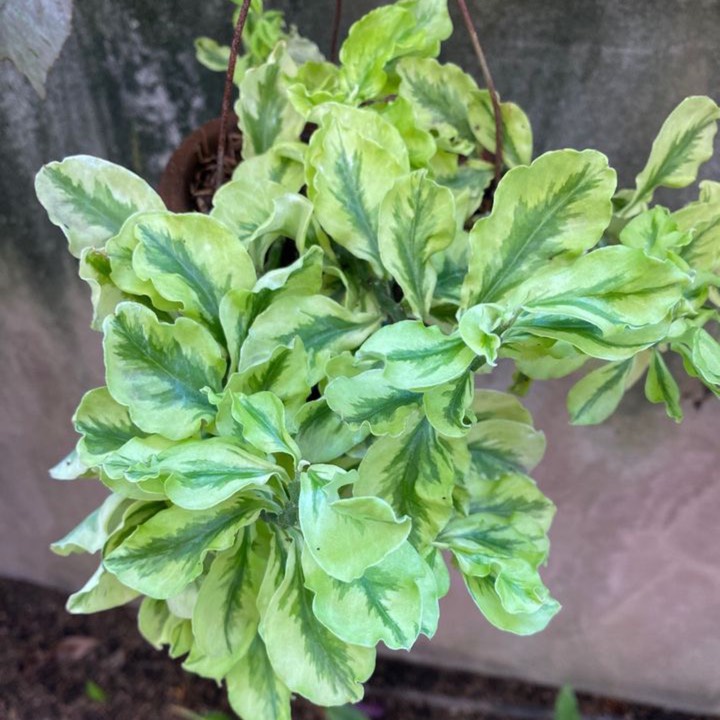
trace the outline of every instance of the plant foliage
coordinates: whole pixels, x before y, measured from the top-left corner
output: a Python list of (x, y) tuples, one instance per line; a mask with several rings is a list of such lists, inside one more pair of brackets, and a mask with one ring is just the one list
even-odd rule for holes
[[(101, 611), (142, 596), (139, 629), (153, 646), (166, 646), (190, 671), (225, 682), (233, 708), (248, 720), (288, 720), (292, 692), (325, 706), (357, 702), (373, 669), (377, 644), (406, 649), (438, 627), (438, 601), (449, 589), (447, 558), (452, 558), (481, 613), (496, 627), (522, 635), (542, 630), (560, 608), (540, 579), (554, 507), (528, 475), (543, 456), (545, 441), (518, 398), (481, 386), (500, 358), (514, 361), (521, 381), (559, 377), (588, 367), (567, 398), (573, 423), (596, 424), (613, 413), (627, 388), (645, 375), (646, 397), (680, 420), (679, 388), (666, 359), (673, 354), (714, 393), (720, 392), (720, 347), (707, 328), (717, 320), (720, 255), (720, 183), (702, 182), (698, 200), (675, 212), (651, 203), (655, 188), (688, 186), (710, 153), (720, 110), (708, 97), (689, 97), (665, 121), (635, 188), (619, 191), (605, 155), (592, 150), (556, 150), (534, 159), (528, 117), (513, 103), (502, 103), (505, 166), (490, 213), (479, 208), (492, 178), (495, 132), (489, 93), (458, 67), (435, 60), (451, 28), (445, 0), (402, 0), (372, 11), (352, 27), (335, 66), (255, 2), (237, 79), (245, 156), (231, 181), (217, 193), (210, 216), (169, 213), (152, 189), (128, 170), (81, 155), (49, 164), (38, 173), (36, 191), (51, 220), (62, 229), (93, 293), (93, 327), (102, 331), (107, 385), (85, 394), (73, 419), (80, 438), (74, 453), (53, 471), (61, 479), (96, 477), (112, 492), (103, 505), (54, 546), (56, 553), (101, 552), (97, 573), (67, 603), (73, 613)], [(207, 66), (225, 67), (227, 50), (199, 40), (198, 53)]]

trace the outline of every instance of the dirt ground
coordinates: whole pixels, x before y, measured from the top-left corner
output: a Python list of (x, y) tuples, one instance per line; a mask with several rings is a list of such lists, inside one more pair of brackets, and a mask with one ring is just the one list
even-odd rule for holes
[[(0, 720), (189, 720), (213, 712), (231, 713), (222, 689), (211, 682), (183, 673), (179, 663), (154, 650), (137, 633), (134, 609), (123, 608), (91, 616), (72, 616), (64, 611), (64, 594), (23, 582), (0, 579)], [(367, 710), (377, 720), (551, 720), (556, 690), (516, 681), (492, 679), (465, 673), (423, 667), (381, 658), (376, 672), (366, 690)], [(580, 694), (580, 707), (586, 720), (706, 720), (699, 717)], [(294, 702), (293, 720), (321, 720), (325, 714), (301, 701)]]

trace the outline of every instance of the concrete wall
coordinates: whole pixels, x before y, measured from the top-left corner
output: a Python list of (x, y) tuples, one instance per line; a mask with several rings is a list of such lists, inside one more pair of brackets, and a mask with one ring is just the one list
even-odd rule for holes
[[(59, 232), (46, 221), (32, 191), (32, 177), (41, 163), (83, 151), (125, 164), (155, 182), (169, 153), (189, 130), (217, 113), (222, 80), (195, 64), (191, 39), (200, 34), (229, 38), (227, 1), (76, 0), (73, 31), (47, 82), (47, 99), (42, 102), (8, 62), (0, 63), (0, 403), (0, 573), (71, 588), (83, 581), (89, 563), (52, 557), (46, 547), (95, 505), (102, 493), (93, 483), (58, 484), (45, 473), (75, 442), (69, 418), (84, 390), (103, 383), (99, 337), (89, 330), (89, 295)], [(533, 389), (528, 400), (548, 438), (548, 455), (536, 474), (543, 489), (559, 505), (546, 579), (565, 609), (542, 635), (520, 640), (491, 629), (475, 611), (460, 582), (450, 591), (437, 639), (413, 652), (415, 658), (556, 683), (570, 681), (579, 687), (720, 713), (720, 633), (716, 620), (720, 594), (720, 477), (717, 439), (720, 405), (710, 401), (694, 409), (698, 388), (691, 383), (685, 389), (686, 422), (678, 428), (633, 392), (611, 423), (596, 429), (568, 428), (563, 407), (567, 383), (557, 382)], [(720, 99), (720, 0), (484, 0), (475, 4), (481, 35), (503, 97), (519, 102), (531, 116), (538, 151), (559, 147), (595, 147), (606, 152), (626, 185), (641, 167), (661, 121), (684, 95), (703, 92)], [(330, 0), (270, 2), (285, 9), (303, 32), (328, 47)], [(476, 68), (460, 26), (456, 39), (445, 51), (445, 58)], [(348, 4), (347, 21), (375, 4), (365, 1)], [(720, 153), (702, 174), (720, 179)]]

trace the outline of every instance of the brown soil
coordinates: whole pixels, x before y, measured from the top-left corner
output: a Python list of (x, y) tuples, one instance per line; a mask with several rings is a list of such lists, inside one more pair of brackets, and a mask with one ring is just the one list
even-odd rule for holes
[[(0, 579), (0, 720), (180, 720), (191, 717), (188, 713), (224, 712), (232, 716), (222, 690), (213, 683), (184, 673), (179, 663), (154, 650), (137, 634), (134, 609), (123, 608), (92, 616), (71, 616), (65, 612), (63, 594), (23, 582)], [(420, 667), (393, 660), (379, 659), (377, 671), (367, 689), (366, 699), (371, 716), (380, 720), (551, 720), (556, 690), (516, 681), (492, 679), (465, 673)], [(698, 716), (580, 695), (580, 705), (586, 720), (706, 720)], [(322, 712), (296, 700), (293, 716), (295, 720), (322, 720)], [(95, 683), (105, 695), (104, 700), (92, 699), (87, 682)]]

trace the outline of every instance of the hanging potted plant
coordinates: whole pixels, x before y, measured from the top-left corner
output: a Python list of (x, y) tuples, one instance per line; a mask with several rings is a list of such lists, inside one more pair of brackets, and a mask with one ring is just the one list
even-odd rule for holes
[[(691, 185), (710, 154), (720, 110), (709, 97), (687, 98), (664, 123), (634, 188), (619, 190), (605, 156), (594, 150), (556, 150), (532, 160), (531, 126), (521, 108), (498, 99), (464, 2), (459, 3), (489, 87), (481, 90), (466, 71), (435, 59), (452, 28), (445, 0), (404, 0), (380, 7), (353, 24), (335, 63), (323, 60), (273, 15), (246, 0), (240, 7), (231, 51), (199, 42), (206, 63), (212, 52), (230, 61), (216, 159), (204, 149), (203, 190), (215, 188), (209, 213), (170, 211), (146, 182), (119, 166), (84, 155), (49, 164), (38, 173), (36, 190), (52, 221), (62, 229), (92, 291), (95, 329), (102, 330), (107, 385), (86, 393), (73, 419), (80, 438), (75, 451), (53, 471), (59, 478), (97, 478), (112, 492), (103, 505), (54, 546), (56, 553), (101, 552), (98, 571), (68, 602), (70, 612), (96, 612), (140, 598), (139, 629), (157, 648), (166, 645), (188, 670), (226, 683), (232, 707), (247, 720), (289, 718), (292, 692), (327, 706), (357, 701), (373, 669), (377, 644), (408, 650), (421, 633), (432, 637), (449, 583), (447, 561), (455, 563), (479, 609), (494, 626), (520, 635), (541, 631), (560, 609), (538, 574), (547, 557), (553, 506), (528, 474), (543, 456), (545, 441), (516, 395), (486, 389), (484, 380), (502, 357), (516, 363), (516, 386), (588, 369), (567, 397), (573, 423), (598, 423), (614, 412), (627, 388), (644, 377), (646, 397), (680, 420), (679, 390), (665, 360), (672, 353), (715, 394), (720, 384), (720, 347), (706, 328), (718, 318), (720, 184), (705, 181), (698, 200), (675, 212), (651, 204), (655, 188)], [(233, 82), (240, 88), (235, 106), (241, 162), (226, 146)], [(248, 17), (248, 53), (233, 65)]]

